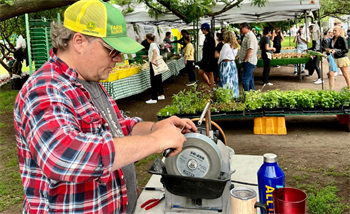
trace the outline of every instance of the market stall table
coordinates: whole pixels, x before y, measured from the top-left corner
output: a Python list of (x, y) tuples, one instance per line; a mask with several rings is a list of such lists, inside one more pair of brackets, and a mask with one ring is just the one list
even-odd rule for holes
[[(241, 155), (237, 155), (233, 154), (231, 157), (231, 170), (236, 170), (236, 172), (232, 174), (231, 179), (237, 181), (248, 183), (257, 184), (257, 173), (259, 169), (263, 163), (263, 156)], [(152, 191), (144, 190), (138, 199), (135, 213), (141, 214), (145, 213), (160, 214), (164, 214), (165, 210), (165, 200), (161, 201), (158, 205), (151, 209), (146, 211), (145, 209), (140, 207), (144, 202), (150, 199), (159, 197), (161, 191)], [(160, 181), (161, 175), (153, 175), (145, 187), (158, 187), (162, 188)], [(247, 187), (255, 190), (257, 194), (257, 201), (259, 201), (259, 192), (257, 186), (245, 185), (237, 183), (232, 183), (237, 187)], [(261, 212), (257, 209), (259, 214)]]
[[(100, 82), (106, 89), (109, 95), (115, 100), (121, 99), (127, 97), (141, 93), (152, 87), (151, 86), (150, 81), (150, 69), (144, 70), (139, 72), (139, 73), (129, 77), (111, 82)], [(168, 61), (167, 64), (170, 70), (162, 74), (162, 82), (169, 78), (173, 76), (177, 76), (181, 69), (185, 68), (184, 62), (184, 58), (180, 58), (179, 60)]]
[[(271, 59), (271, 66), (284, 65), (294, 64), (298, 64), (299, 66), (297, 67), (298, 69), (297, 73), (300, 80), (302, 83), (302, 80), (301, 65), (306, 63), (312, 58), (308, 57), (303, 57), (301, 58), (289, 58), (275, 59)], [(263, 61), (262, 59), (258, 59), (258, 63), (257, 63), (256, 67), (263, 67), (264, 65)], [(237, 68), (242, 68), (242, 64), (239, 64), (237, 59), (236, 62)]]

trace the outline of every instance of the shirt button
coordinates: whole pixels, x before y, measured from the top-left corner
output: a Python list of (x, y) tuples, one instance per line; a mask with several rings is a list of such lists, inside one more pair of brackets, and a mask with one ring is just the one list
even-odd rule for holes
[(108, 123), (105, 123), (105, 126), (108, 127), (109, 126)]
[(128, 205), (128, 201), (126, 204)]
[(121, 179), (124, 179), (124, 175), (123, 176), (122, 174)]
[(97, 127), (101, 128), (101, 124)]

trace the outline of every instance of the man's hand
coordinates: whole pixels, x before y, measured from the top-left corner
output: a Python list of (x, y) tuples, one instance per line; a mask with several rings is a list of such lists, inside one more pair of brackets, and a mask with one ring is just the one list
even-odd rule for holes
[(186, 126), (183, 130), (182, 133), (184, 133), (197, 132), (197, 128), (193, 122), (189, 119), (181, 119), (175, 116), (173, 116), (171, 117), (166, 119), (158, 122), (154, 125), (153, 131), (155, 131), (164, 126), (169, 124), (176, 127), (181, 130), (182, 128), (185, 124), (186, 122)]
[(165, 124), (165, 126), (163, 126), (149, 135), (155, 138), (155, 141), (158, 145), (157, 153), (161, 153), (165, 150), (169, 148), (174, 148), (173, 152), (170, 153), (169, 157), (174, 156), (180, 152), (182, 150), (183, 144), (186, 140), (186, 138), (185, 137), (177, 127), (169, 124)]

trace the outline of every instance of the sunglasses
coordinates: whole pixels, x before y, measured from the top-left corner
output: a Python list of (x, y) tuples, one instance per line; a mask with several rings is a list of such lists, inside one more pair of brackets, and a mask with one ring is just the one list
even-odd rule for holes
[(99, 42), (106, 48), (110, 50), (109, 56), (112, 58), (114, 58), (118, 56), (121, 52), (120, 52), (113, 48), (109, 45), (105, 43), (98, 40), (98, 42)]

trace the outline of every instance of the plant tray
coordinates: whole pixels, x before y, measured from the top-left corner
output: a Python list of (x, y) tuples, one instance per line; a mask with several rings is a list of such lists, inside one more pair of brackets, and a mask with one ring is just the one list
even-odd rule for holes
[(226, 112), (226, 116), (244, 116), (244, 113), (246, 112), (242, 111), (232, 111), (230, 112)]
[(298, 107), (296, 108), (284, 108), (284, 114), (301, 114), (303, 113), (303, 109), (302, 107)]
[(258, 116), (263, 116), (263, 110), (261, 109), (257, 109), (259, 110), (251, 110), (245, 111), (245, 115), (250, 115), (260, 117)]
[(323, 112), (326, 113), (343, 113), (344, 112), (341, 107), (336, 107), (334, 108), (323, 108)]
[(264, 111), (266, 115), (271, 114), (275, 114), (273, 115), (278, 114), (284, 114), (284, 109), (282, 108), (265, 108)]
[(307, 108), (303, 109), (303, 113), (310, 114), (316, 114), (314, 113), (318, 114), (316, 113), (322, 114), (323, 112), (323, 110), (319, 107), (315, 107), (317, 108)]

